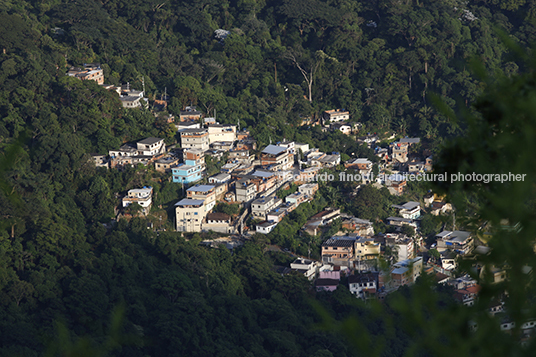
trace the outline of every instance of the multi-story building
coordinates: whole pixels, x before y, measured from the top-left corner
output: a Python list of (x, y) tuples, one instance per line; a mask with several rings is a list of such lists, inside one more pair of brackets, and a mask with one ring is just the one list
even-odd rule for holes
[(196, 166), (200, 165), (204, 167), (205, 165), (205, 158), (204, 151), (200, 149), (184, 149), (183, 152), (183, 159), (185, 164), (187, 165)]
[(392, 266), (391, 275), (391, 280), (393, 287), (397, 288), (403, 285), (410, 285), (415, 283), (416, 279), (421, 275), (423, 268), (423, 262), (422, 257), (418, 257), (402, 261), (398, 262)]
[(414, 220), (420, 217), (420, 202), (410, 201), (402, 205), (392, 205), (393, 208), (395, 208), (399, 209), (399, 213), (403, 218), (410, 219)]
[(420, 138), (405, 138), (401, 139), (397, 142), (390, 144), (391, 153), (393, 162), (406, 163), (408, 160), (409, 147), (414, 144), (418, 144), (420, 142)]
[(236, 201), (239, 202), (249, 202), (255, 198), (257, 192), (256, 188), (257, 188), (256, 184), (252, 180), (248, 178), (243, 178), (245, 179), (238, 180), (235, 185)]
[(202, 223), (207, 213), (205, 205), (203, 200), (195, 199), (185, 198), (175, 204), (176, 222), (176, 230), (179, 232), (201, 232)]
[(385, 242), (386, 246), (390, 246), (396, 249), (398, 258), (396, 262), (414, 258), (415, 252), (413, 239), (410, 238), (402, 234), (388, 233), (386, 235)]
[(356, 233), (361, 236), (369, 236), (374, 234), (374, 230), (372, 222), (354, 217), (352, 217), (342, 221), (342, 228), (347, 230), (353, 233)]
[(312, 183), (308, 184), (304, 184), (299, 186), (297, 191), (306, 195), (311, 199), (313, 198), (318, 189), (319, 188), (318, 183)]
[(276, 222), (277, 223), (281, 221), (292, 209), (292, 206), (281, 205), (276, 207), (267, 213), (266, 216), (268, 221)]
[(186, 191), (187, 195), (187, 198), (192, 199), (203, 200), (207, 212), (212, 210), (216, 203), (216, 186), (212, 185), (196, 185), (191, 187)]
[(215, 188), (216, 202), (222, 201), (224, 200), (227, 193), (228, 193), (229, 187), (228, 183), (217, 183), (213, 185), (216, 187)]
[(121, 146), (119, 150), (109, 150), (110, 162), (110, 167), (113, 168), (119, 167), (120, 168), (129, 165), (134, 165), (141, 164), (146, 165), (150, 164), (164, 155), (166, 151), (165, 145), (163, 139), (155, 138), (151, 137), (140, 141), (134, 146), (130, 144), (125, 144)]
[(356, 296), (356, 297), (364, 300), (375, 296), (378, 288), (378, 274), (368, 273), (362, 274), (357, 274), (349, 276), (348, 279), (349, 288), (350, 292)]
[(120, 100), (123, 107), (129, 109), (142, 107), (142, 98), (135, 96), (122, 96), (118, 99)]
[(102, 69), (99, 64), (84, 64), (84, 68), (71, 67), (66, 75), (77, 78), (81, 80), (92, 80), (96, 82), (100, 85), (104, 85), (104, 74)]
[(355, 243), (356, 239), (345, 236), (334, 236), (323, 243), (321, 252), (322, 254), (322, 261), (325, 263), (341, 263), (341, 265), (345, 265), (344, 262), (352, 260), (354, 256)]
[(172, 178), (173, 182), (184, 184), (187, 184), (195, 182), (199, 180), (203, 177), (203, 173), (204, 169), (201, 165), (194, 166), (190, 165), (180, 164), (176, 167), (172, 167)]
[(185, 129), (180, 131), (181, 140), (181, 144), (182, 148), (199, 149), (205, 151), (209, 149), (209, 138), (207, 129), (200, 128), (202, 129)]
[(270, 171), (288, 170), (293, 166), (294, 160), (292, 156), (287, 148), (274, 145), (268, 145), (262, 152), (260, 156), (260, 162), (261, 166), (268, 166)]
[(251, 209), (252, 215), (254, 219), (266, 220), (268, 212), (269, 212), (282, 203), (281, 199), (274, 195), (271, 196), (259, 198), (253, 201), (251, 205)]
[(196, 121), (201, 119), (203, 114), (199, 111), (197, 111), (195, 106), (186, 106), (184, 111), (180, 112), (179, 118), (181, 122), (186, 121)]
[(124, 197), (122, 201), (122, 206), (127, 207), (132, 204), (135, 203), (139, 204), (142, 208), (141, 212), (144, 216), (148, 214), (152, 205), (152, 195), (153, 191), (152, 187), (144, 187), (140, 189), (132, 189), (128, 191), (127, 196)]
[(317, 261), (302, 258), (298, 258), (290, 264), (291, 271), (295, 271), (300, 273), (310, 280), (312, 280), (315, 278), (316, 274), (322, 266), (322, 263)]
[(328, 120), (332, 123), (348, 120), (350, 117), (349, 111), (347, 111), (343, 109), (331, 109), (333, 110), (328, 110), (323, 112), (323, 118), (326, 122)]
[(239, 163), (252, 163), (256, 157), (252, 154), (250, 154), (250, 150), (232, 150), (228, 152), (228, 160)]
[(155, 161), (155, 171), (163, 173), (167, 172), (171, 172), (172, 168), (178, 165), (179, 161), (178, 157), (172, 156), (169, 156), (162, 158)]
[(210, 124), (207, 125), (209, 140), (209, 144), (220, 141), (225, 142), (234, 142), (236, 139), (236, 125), (218, 124)]
[(137, 145), (138, 155), (148, 156), (152, 156), (164, 154), (166, 151), (166, 147), (163, 139), (152, 137), (150, 137), (139, 141), (136, 145)]
[(461, 255), (465, 255), (472, 252), (474, 248), (474, 241), (472, 237), (470, 232), (464, 231), (443, 231), (437, 235), (436, 234), (437, 250), (440, 252), (447, 250), (451, 250)]
[(355, 259), (360, 260), (366, 260), (375, 259), (379, 257), (381, 249), (381, 244), (377, 242), (371, 238), (359, 237), (359, 235), (355, 241), (354, 255), (355, 253)]
[(284, 140), (284, 141), (277, 144), (277, 146), (279, 146), (288, 149), (289, 153), (291, 153), (293, 156), (296, 152), (295, 147), (295, 143), (293, 142)]
[(285, 198), (285, 202), (291, 203), (296, 205), (297, 206), (306, 201), (309, 200), (310, 197), (308, 195), (298, 192), (291, 194), (286, 197)]

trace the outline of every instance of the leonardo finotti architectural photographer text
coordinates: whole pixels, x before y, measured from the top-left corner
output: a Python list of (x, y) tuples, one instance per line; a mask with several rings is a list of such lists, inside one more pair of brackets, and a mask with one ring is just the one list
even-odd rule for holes
[(443, 182), (450, 181), (450, 183), (459, 182), (479, 182), (483, 183), (498, 182), (502, 183), (509, 182), (515, 182), (524, 181), (527, 174), (515, 174), (511, 173), (503, 174), (480, 174), (474, 173), (468, 174), (458, 173), (450, 174), (446, 173), (442, 174), (432, 174), (428, 173), (414, 174), (380, 174), (376, 175), (372, 174), (368, 174), (362, 175), (358, 173), (349, 173), (344, 171), (337, 174), (332, 174), (324, 173), (305, 177), (299, 174), (289, 175), (288, 179), (292, 179), (295, 181), (308, 181), (312, 182), (325, 181), (336, 181), (334, 180), (349, 182), (353, 181), (358, 182), (367, 181), (371, 182), (379, 180), (384, 181), (400, 181), (437, 182)]

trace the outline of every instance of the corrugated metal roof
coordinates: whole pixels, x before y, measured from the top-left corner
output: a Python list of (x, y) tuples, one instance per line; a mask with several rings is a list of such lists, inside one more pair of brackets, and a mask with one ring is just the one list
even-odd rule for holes
[(176, 203), (175, 206), (198, 206), (203, 205), (204, 201), (205, 200), (187, 199), (182, 199), (182, 200)]
[(281, 147), (274, 145), (268, 145), (261, 153), (273, 155), (278, 155), (283, 152), (287, 150), (287, 148)]

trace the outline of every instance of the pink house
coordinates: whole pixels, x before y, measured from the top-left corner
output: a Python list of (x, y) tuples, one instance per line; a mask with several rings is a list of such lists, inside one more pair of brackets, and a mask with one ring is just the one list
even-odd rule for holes
[(320, 271), (319, 274), (318, 278), (321, 279), (333, 279), (340, 280), (340, 271)]
[(319, 271), (319, 277), (316, 281), (315, 285), (317, 292), (324, 291), (328, 291), (332, 292), (332, 291), (336, 290), (340, 280), (340, 271)]

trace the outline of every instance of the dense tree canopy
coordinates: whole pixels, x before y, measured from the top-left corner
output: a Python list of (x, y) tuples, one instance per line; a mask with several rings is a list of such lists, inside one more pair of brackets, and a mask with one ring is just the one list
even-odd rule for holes
[[(516, 48), (502, 46), (492, 27), (503, 26), (523, 47), (536, 41), (536, 1), (375, 1), (287, 0), (220, 2), (209, 0), (167, 1), (5, 1), (0, 4), (0, 318), (0, 355), (38, 356), (50, 347), (53, 355), (95, 350), (126, 356), (164, 355), (347, 356), (358, 350), (343, 341), (344, 331), (314, 329), (321, 318), (308, 302), (314, 300), (338, 321), (350, 315), (358, 318), (382, 348), (383, 355), (402, 355), (412, 343), (408, 331), (423, 332), (427, 329), (413, 329), (411, 313), (433, 314), (433, 326), (443, 326), (450, 313), (449, 291), (409, 290), (400, 292), (423, 304), (403, 310), (396, 297), (387, 302), (387, 312), (401, 328), (394, 330), (353, 299), (343, 285), (335, 294), (312, 295), (310, 283), (301, 276), (277, 274), (272, 267), (289, 257), (265, 253), (265, 242), (282, 245), (304, 256), (318, 257), (320, 239), (299, 231), (308, 218), (329, 205), (338, 205), (362, 218), (384, 219), (389, 213), (392, 198), (384, 191), (366, 185), (351, 198), (352, 187), (340, 183), (321, 187), (319, 198), (298, 208), (266, 238), (257, 238), (232, 252), (200, 246), (201, 236), (185, 237), (171, 230), (173, 203), (183, 196), (183, 188), (151, 170), (132, 168), (122, 171), (96, 169), (90, 161), (89, 153), (104, 154), (124, 143), (158, 135), (171, 144), (177, 140), (172, 130), (147, 110), (124, 110), (116, 95), (91, 82), (65, 76), (68, 67), (101, 62), (107, 84), (127, 84), (140, 90), (143, 82), (151, 100), (166, 91), (171, 97), (169, 111), (174, 114), (191, 104), (224, 122), (248, 127), (260, 146), (285, 138), (311, 144), (326, 152), (339, 152), (350, 157), (367, 157), (377, 161), (372, 151), (342, 133), (324, 132), (318, 127), (298, 127), (301, 118), (334, 108), (346, 108), (363, 125), (362, 134), (391, 132), (422, 137), (426, 144), (439, 143), (465, 132), (470, 135), (446, 149), (442, 161), (446, 170), (496, 167), (498, 171), (515, 161), (517, 171), (532, 167), (529, 155), (517, 161), (519, 151), (530, 150), (533, 130), (524, 130), (532, 118), (533, 78), (514, 76), (530, 67), (530, 61), (516, 61)], [(474, 189), (494, 210), (482, 209), (481, 216), (495, 223), (504, 218), (521, 222), (528, 237), (533, 230), (532, 186), (488, 186)], [(119, 196), (130, 188), (150, 184), (155, 190), (155, 213), (148, 219), (158, 223), (158, 231), (147, 230), (147, 221), (136, 217), (113, 222)], [(502, 73), (497, 92), (490, 91), (478, 103), (483, 116), (464, 115), (456, 122), (450, 110), (436, 111), (427, 94), (436, 92), (454, 113), (464, 112), (454, 103), (470, 103), (498, 80), (473, 75), (466, 62), (475, 55), (484, 64), (478, 73)], [(514, 250), (497, 241), (498, 259), (513, 259)], [(514, 277), (530, 259), (528, 253), (511, 266)], [(515, 317), (520, 319), (526, 295), (515, 289), (512, 296), (521, 301)], [(448, 329), (464, 331), (467, 314)], [(432, 219), (423, 226), (432, 235), (440, 224)], [(217, 29), (230, 31), (224, 39), (214, 36)], [(518, 244), (526, 252), (532, 251), (527, 239)], [(482, 339), (488, 347), (503, 341)], [(109, 338), (124, 335), (121, 343)], [(503, 193), (513, 200), (500, 201)], [(236, 213), (232, 206), (220, 210)]]

